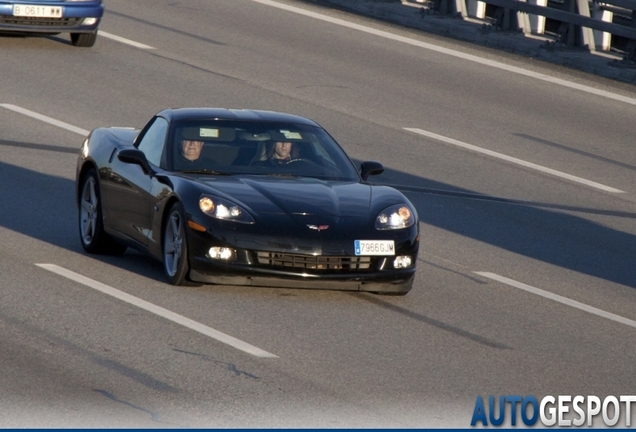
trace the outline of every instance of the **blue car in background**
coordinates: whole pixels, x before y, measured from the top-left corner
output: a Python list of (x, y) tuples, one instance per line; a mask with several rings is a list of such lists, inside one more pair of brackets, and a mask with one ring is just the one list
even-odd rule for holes
[(99, 24), (104, 12), (104, 6), (101, 0), (0, 0), (0, 33), (49, 34), (70, 33), (71, 42), (74, 46), (83, 47), (91, 47), (95, 44)]

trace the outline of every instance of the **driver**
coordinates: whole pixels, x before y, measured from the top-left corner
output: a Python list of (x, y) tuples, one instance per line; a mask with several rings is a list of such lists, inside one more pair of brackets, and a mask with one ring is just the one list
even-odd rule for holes
[(216, 164), (213, 160), (207, 157), (202, 157), (202, 150), (205, 144), (202, 140), (197, 140), (183, 139), (178, 145), (178, 149), (175, 160), (175, 168), (178, 170), (195, 170), (208, 169)]
[(187, 140), (183, 139), (181, 143), (181, 156), (188, 161), (193, 162), (199, 159), (204, 143), (203, 141), (193, 140)]

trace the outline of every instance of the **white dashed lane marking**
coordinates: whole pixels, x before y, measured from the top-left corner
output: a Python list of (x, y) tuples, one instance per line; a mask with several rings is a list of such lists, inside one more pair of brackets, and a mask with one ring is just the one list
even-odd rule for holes
[(147, 45), (128, 39), (109, 33), (99, 30), (99, 37), (105, 37), (109, 39), (141, 49), (148, 50), (154, 50), (155, 48), (151, 46)]
[(613, 321), (619, 323), (636, 328), (636, 321), (593, 307), (588, 305), (535, 287), (489, 272), (473, 272), (479, 275), (505, 284), (512, 287), (549, 299), (563, 304)]
[(268, 358), (279, 358), (277, 356), (219, 331), (171, 311), (126, 293), (77, 273), (53, 264), (35, 264), (37, 266), (86, 286), (130, 304), (188, 328), (223, 343), (249, 354), (257, 357)]
[(588, 186), (608, 192), (615, 193), (625, 193), (624, 191), (595, 182), (565, 173), (549, 168), (496, 152), (440, 135), (420, 129), (414, 128), (404, 128), (405, 130), (459, 147), (483, 154), (493, 157), (528, 168)]
[(52, 118), (18, 106), (10, 104), (0, 104), (0, 107), (13, 111), (46, 123), (74, 132), (81, 135), (86, 136), (89, 134), (89, 131), (69, 124)]

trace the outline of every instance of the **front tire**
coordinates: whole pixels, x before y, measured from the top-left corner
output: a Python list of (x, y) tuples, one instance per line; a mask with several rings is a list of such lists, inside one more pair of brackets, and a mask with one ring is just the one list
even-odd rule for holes
[(72, 33), (70, 34), (72, 45), (78, 47), (91, 47), (95, 44), (97, 36), (97, 31), (90, 33)]
[(82, 246), (85, 251), (92, 254), (122, 255), (125, 251), (127, 247), (116, 242), (104, 231), (100, 189), (96, 170), (90, 169), (83, 178), (81, 188), (81, 194), (79, 198), (79, 233)]
[(164, 225), (163, 242), (163, 253), (164, 269), (169, 282), (173, 285), (181, 286), (190, 285), (187, 279), (189, 268), (187, 242), (185, 225), (186, 220), (182, 204), (177, 201), (171, 208)]

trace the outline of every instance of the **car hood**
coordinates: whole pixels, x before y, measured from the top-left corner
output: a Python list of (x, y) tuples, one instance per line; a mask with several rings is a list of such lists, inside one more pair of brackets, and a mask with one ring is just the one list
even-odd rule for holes
[(200, 178), (199, 180), (217, 192), (217, 194), (237, 203), (256, 214), (290, 214), (341, 217), (368, 217), (371, 205), (372, 189), (370, 185), (353, 182), (341, 182), (325, 181), (313, 178), (271, 178), (259, 176), (241, 177), (228, 177)]

